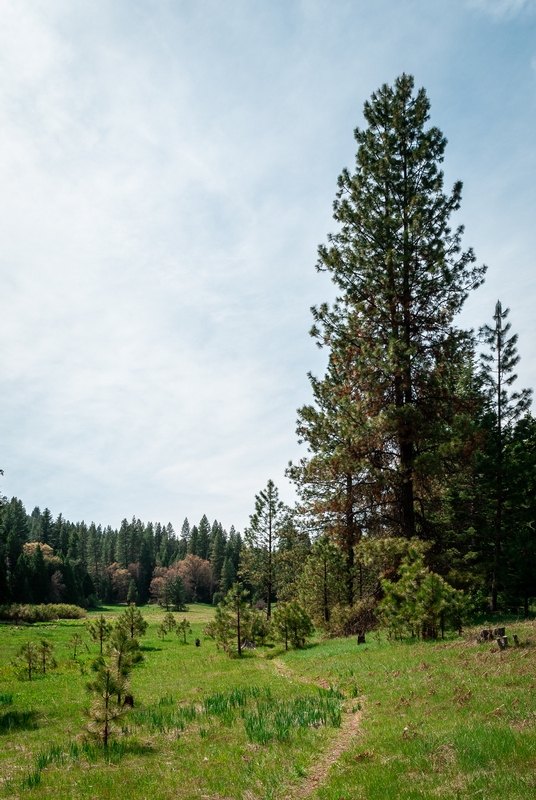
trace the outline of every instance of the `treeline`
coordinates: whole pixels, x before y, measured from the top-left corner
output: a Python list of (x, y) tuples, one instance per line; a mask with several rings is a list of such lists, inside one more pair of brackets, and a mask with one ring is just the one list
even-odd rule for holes
[(228, 533), (216, 519), (211, 526), (205, 515), (198, 525), (191, 526), (186, 518), (178, 537), (170, 523), (144, 523), (135, 517), (129, 522), (124, 518), (119, 529), (81, 522), (73, 523), (63, 518), (62, 513), (54, 520), (48, 507), (41, 512), (38, 506), (28, 515), (20, 499), (0, 500), (0, 604), (15, 603), (72, 603), (87, 607), (101, 603), (134, 602), (143, 604), (151, 600), (168, 604), (170, 587), (179, 576), (179, 604), (189, 601), (211, 602), (215, 592), (228, 590), (236, 579), (243, 539), (232, 527)]

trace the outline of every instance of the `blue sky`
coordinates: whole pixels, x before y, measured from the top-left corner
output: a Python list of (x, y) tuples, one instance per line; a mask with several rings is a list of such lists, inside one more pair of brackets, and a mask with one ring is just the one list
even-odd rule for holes
[(464, 180), (464, 197), (457, 221), (466, 224), (465, 241), (489, 267), (486, 284), (468, 300), (459, 324), (477, 327), (490, 319), (496, 299), (511, 307), (511, 320), (520, 337), (519, 386), (536, 386), (535, 333), (536, 3), (522, 0), (232, 0), (27, 0), (0, 0), (0, 266), (2, 309), (0, 316), (0, 462), (3, 493), (74, 519), (117, 525), (125, 515), (180, 524), (185, 515), (195, 522), (204, 514), (242, 529), (253, 509), (253, 497), (271, 476), (289, 503), (294, 495), (283, 474), (288, 461), (301, 455), (295, 434), (296, 408), (310, 400), (307, 371), (322, 372), (324, 359), (308, 335), (311, 305), (333, 297), (329, 278), (315, 273), (316, 248), (335, 227), (330, 214), (339, 172), (354, 160), (353, 128), (362, 123), (362, 104), (379, 85), (406, 71), (427, 89), (432, 105), (432, 121), (447, 134), (446, 183)]

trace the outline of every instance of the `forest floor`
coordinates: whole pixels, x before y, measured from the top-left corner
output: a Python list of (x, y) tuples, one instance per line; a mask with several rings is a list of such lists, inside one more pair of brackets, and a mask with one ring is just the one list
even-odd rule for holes
[[(104, 759), (102, 750), (87, 740), (87, 712), (91, 699), (85, 687), (91, 677), (90, 664), (98, 649), (89, 640), (81, 619), (28, 626), (0, 625), (0, 798), (41, 799), (46, 797), (151, 800), (178, 798), (186, 800), (302, 800), (407, 800), (414, 798), (463, 798), (525, 800), (536, 797), (536, 623), (518, 621), (507, 624), (507, 635), (517, 634), (522, 645), (502, 651), (490, 643), (476, 643), (476, 630), (439, 642), (387, 642), (384, 636), (371, 635), (358, 647), (355, 639), (316, 640), (303, 650), (260, 648), (240, 658), (229, 658), (201, 633), (214, 611), (209, 606), (192, 605), (188, 613), (175, 615), (178, 620), (187, 617), (193, 629), (186, 646), (172, 633), (162, 641), (155, 632), (164, 612), (152, 606), (142, 610), (150, 625), (142, 644), (145, 660), (134, 669), (131, 683), (136, 707), (122, 718), (123, 731)], [(54, 644), (58, 668), (31, 681), (20, 677), (11, 662), (22, 642), (45, 639)], [(86, 642), (75, 660), (70, 639), (78, 632)], [(123, 610), (116, 607), (104, 610), (106, 617), (114, 618)], [(193, 645), (195, 637), (202, 639), (200, 648)]]

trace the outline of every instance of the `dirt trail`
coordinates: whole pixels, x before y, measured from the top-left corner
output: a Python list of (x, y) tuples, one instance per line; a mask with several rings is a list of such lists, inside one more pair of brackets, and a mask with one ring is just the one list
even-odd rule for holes
[[(306, 778), (302, 780), (299, 784), (295, 784), (283, 795), (282, 800), (303, 800), (312, 796), (315, 791), (323, 785), (331, 768), (351, 745), (353, 739), (359, 730), (362, 715), (362, 711), (352, 711), (352, 700), (343, 707), (342, 722), (336, 736), (331, 741), (326, 750), (319, 754), (318, 758), (312, 765)], [(274, 663), (279, 674), (296, 681), (328, 688), (328, 683), (311, 681), (301, 676), (296, 675), (287, 665), (276, 659)], [(356, 700), (353, 705), (358, 705)]]

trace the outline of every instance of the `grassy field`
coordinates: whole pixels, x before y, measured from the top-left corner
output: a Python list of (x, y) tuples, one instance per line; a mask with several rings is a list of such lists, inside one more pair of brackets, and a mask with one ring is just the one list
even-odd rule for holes
[[(172, 633), (162, 642), (155, 632), (164, 612), (155, 608), (142, 609), (151, 626), (142, 641), (145, 660), (133, 671), (132, 688), (136, 707), (123, 719), (124, 733), (106, 755), (86, 738), (89, 664), (98, 649), (88, 640), (83, 620), (20, 627), (0, 625), (0, 797), (18, 798), (129, 798), (195, 798), (261, 800), (310, 797), (325, 800), (412, 798), (536, 798), (536, 713), (535, 692), (536, 626), (532, 623), (511, 623), (506, 631), (534, 644), (500, 652), (489, 644), (477, 644), (473, 637), (433, 643), (390, 643), (381, 637), (369, 636), (366, 645), (356, 646), (356, 639), (317, 641), (300, 652), (263, 648), (232, 660), (201, 634), (214, 609), (193, 605), (187, 615), (194, 631), (186, 646)], [(51, 640), (59, 666), (53, 672), (30, 682), (19, 678), (11, 662), (22, 642)], [(74, 661), (70, 638), (80, 632), (87, 644)], [(105, 609), (106, 617), (114, 618), (122, 609)], [(193, 645), (195, 636), (201, 637), (201, 648)]]

